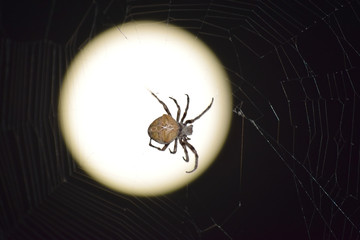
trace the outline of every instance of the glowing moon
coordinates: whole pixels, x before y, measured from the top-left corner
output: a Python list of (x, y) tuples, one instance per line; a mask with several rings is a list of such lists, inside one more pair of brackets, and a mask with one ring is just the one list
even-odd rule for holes
[[(221, 64), (208, 47), (193, 35), (172, 25), (152, 22), (138, 21), (134, 23), (128, 23), (109, 30), (94, 38), (75, 58), (68, 70), (60, 94), (59, 109), (60, 123), (67, 146), (81, 167), (101, 183), (115, 190), (134, 195), (156, 195), (174, 191), (184, 186), (204, 172), (216, 158), (226, 139), (230, 127), (232, 99), (229, 83)], [(165, 113), (161, 104), (150, 94), (149, 90), (153, 92), (166, 103), (175, 119), (177, 107), (169, 97), (176, 98), (183, 112), (186, 104), (186, 94), (190, 95), (190, 105), (186, 119), (193, 119), (206, 108), (214, 96), (214, 102), (210, 110), (193, 124), (193, 133), (189, 142), (195, 147), (199, 155), (199, 165), (196, 171), (190, 174), (184, 173), (194, 168), (194, 156), (189, 149), (190, 162), (183, 161), (184, 152), (179, 144), (177, 154), (170, 154), (169, 149), (163, 152), (149, 146), (148, 127), (152, 121)], [(169, 148), (173, 149), (172, 143)]]

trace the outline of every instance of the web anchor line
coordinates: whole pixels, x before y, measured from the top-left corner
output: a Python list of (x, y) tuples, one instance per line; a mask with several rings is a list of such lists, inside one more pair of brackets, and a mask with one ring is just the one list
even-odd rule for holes
[[(297, 180), (303, 188), (308, 196), (312, 201), (316, 209), (322, 217), (321, 211), (317, 208), (315, 203), (312, 199), (311, 197), (303, 186), (303, 183), (298, 176), (294, 171), (285, 160), (282, 153), (274, 146), (269, 139), (271, 139), (275, 141), (272, 137), (265, 134), (263, 130), (256, 124), (254, 120), (249, 119), (249, 120), (252, 124), (258, 131), (266, 140), (273, 150), (275, 151), (285, 164), (286, 166)], [(327, 197), (352, 226), (353, 227), (355, 228), (358, 233), (360, 233), (360, 229), (356, 225), (346, 214), (343, 210), (331, 197), (327, 192), (321, 185), (308, 169), (295, 158), (290, 154), (289, 154), (294, 161), (303, 169), (312, 180)], [(323, 219), (330, 231), (331, 232), (335, 235), (325, 219)], [(279, 147), (284, 151), (287, 152), (283, 147)]]

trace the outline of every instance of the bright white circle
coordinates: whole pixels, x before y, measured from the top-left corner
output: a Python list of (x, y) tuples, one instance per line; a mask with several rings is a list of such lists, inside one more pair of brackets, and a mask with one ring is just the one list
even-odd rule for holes
[[(121, 192), (134, 195), (157, 195), (173, 191), (187, 184), (205, 171), (216, 158), (226, 139), (230, 127), (232, 98), (229, 82), (221, 64), (208, 47), (193, 35), (173, 25), (141, 21), (133, 23), (128, 23), (106, 31), (95, 38), (77, 55), (68, 70), (60, 93), (59, 108), (60, 124), (66, 144), (74, 157), (82, 168), (101, 183)], [(199, 153), (199, 165), (197, 170), (189, 174), (185, 172), (194, 169), (194, 154), (188, 149), (190, 161), (186, 163), (182, 158), (185, 152), (179, 144), (176, 155), (167, 151), (160, 151), (149, 146), (149, 138), (147, 130), (152, 121), (166, 113), (161, 104), (151, 95), (150, 90), (166, 103), (175, 119), (178, 108), (169, 97), (176, 98), (183, 112), (186, 105), (186, 94), (190, 95), (190, 102), (187, 119), (195, 118), (208, 106), (214, 97), (214, 102), (210, 110), (194, 123), (190, 142)], [(168, 147), (173, 150), (173, 143)]]

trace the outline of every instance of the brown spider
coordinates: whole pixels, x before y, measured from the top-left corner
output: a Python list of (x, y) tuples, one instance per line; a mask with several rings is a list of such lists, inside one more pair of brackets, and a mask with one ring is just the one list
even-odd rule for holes
[[(177, 141), (179, 140), (180, 145), (183, 147), (185, 154), (186, 158), (182, 157), (187, 163), (189, 160), (187, 146), (195, 155), (195, 165), (194, 169), (190, 171), (185, 172), (190, 173), (196, 170), (198, 165), (198, 155), (196, 149), (187, 141), (191, 139), (187, 136), (192, 134), (193, 125), (187, 125), (194, 122), (201, 117), (204, 113), (208, 111), (212, 105), (214, 99), (213, 98), (210, 104), (200, 115), (193, 119), (184, 121), (189, 107), (189, 97), (186, 93), (187, 99), (187, 104), (184, 112), (180, 122), (179, 123), (179, 119), (181, 111), (180, 107), (177, 102), (173, 97), (168, 97), (173, 100), (178, 108), (176, 120), (174, 120), (166, 104), (159, 99), (155, 94), (151, 92), (151, 93), (163, 106), (167, 114), (165, 114), (158, 118), (153, 121), (150, 125), (148, 129), (148, 134), (150, 138), (149, 146), (153, 147), (161, 151), (165, 151), (169, 144), (175, 140), (174, 149), (172, 152), (170, 149), (170, 153), (175, 154), (177, 150)], [(151, 144), (151, 139), (159, 143), (165, 145), (161, 148), (157, 147)]]

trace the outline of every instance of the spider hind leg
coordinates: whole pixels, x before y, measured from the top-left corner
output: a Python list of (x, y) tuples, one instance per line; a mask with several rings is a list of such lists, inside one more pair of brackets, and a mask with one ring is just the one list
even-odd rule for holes
[(162, 103), (162, 105), (164, 109), (167, 113), (168, 115), (172, 116), (166, 104), (162, 101), (152, 92), (150, 93), (158, 100), (161, 105)]
[(170, 153), (175, 154), (177, 151), (177, 144), (178, 140), (176, 139), (175, 138), (174, 149), (172, 152), (171, 149), (169, 149)]
[(176, 121), (179, 122), (180, 112), (181, 114), (181, 109), (176, 99), (175, 99), (171, 97), (168, 98), (172, 99), (175, 103), (176, 105), (178, 110), (177, 113)]
[(149, 146), (150, 146), (159, 150), (160, 151), (165, 151), (166, 149), (169, 145), (170, 144), (165, 144), (162, 148), (152, 145), (151, 141), (153, 140), (150, 138)]

